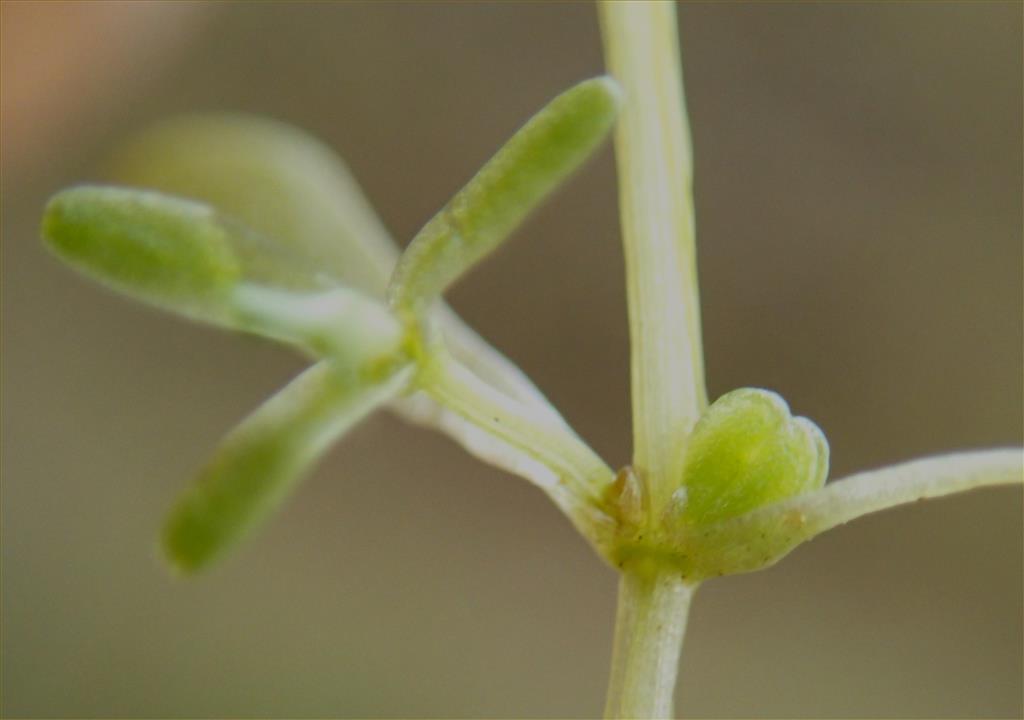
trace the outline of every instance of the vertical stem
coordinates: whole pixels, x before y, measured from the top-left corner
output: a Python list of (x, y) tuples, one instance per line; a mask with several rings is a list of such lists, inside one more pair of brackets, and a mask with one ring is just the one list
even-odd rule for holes
[(605, 714), (605, 718), (668, 718), (673, 716), (673, 695), (677, 677), (678, 665), (690, 602), (695, 586), (686, 584), (677, 573), (661, 570), (626, 568), (620, 579), (612, 667)]
[[(620, 209), (626, 266), (630, 332), (634, 446), (633, 467), (646, 494), (648, 523), (656, 526), (681, 478), (686, 439), (707, 404), (701, 339), (692, 192), (692, 151), (684, 100), (674, 2), (600, 0), (599, 9), (607, 66), (625, 91), (625, 102), (616, 127), (615, 148), (618, 168)], [(611, 678), (606, 709), (607, 718), (671, 717), (678, 663), (693, 586), (686, 585), (678, 575), (653, 561), (624, 569), (620, 584)]]
[(616, 127), (615, 141), (623, 238), (626, 263), (631, 349), (631, 388), (633, 403), (634, 468), (649, 493), (651, 517), (658, 517), (679, 482), (685, 439), (706, 405), (697, 282), (692, 194), (692, 154), (684, 101), (674, 3), (631, 0), (627, 2), (603, 1), (598, 3), (608, 68), (624, 89), (625, 102)]

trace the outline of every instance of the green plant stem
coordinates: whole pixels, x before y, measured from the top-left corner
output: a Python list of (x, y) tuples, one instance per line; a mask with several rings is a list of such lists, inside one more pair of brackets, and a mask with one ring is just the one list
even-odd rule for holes
[[(658, 527), (681, 479), (687, 438), (707, 405), (701, 339), (692, 188), (692, 151), (684, 98), (674, 2), (602, 0), (598, 3), (607, 67), (624, 90), (624, 105), (616, 127), (615, 144), (626, 273), (631, 353), (631, 385), (634, 447), (633, 468), (645, 496), (646, 523)], [(652, 558), (642, 568), (627, 566), (622, 573), (606, 716), (616, 718), (670, 717), (678, 662), (693, 588), (665, 565)]]
[(692, 153), (683, 92), (674, 3), (633, 0), (626, 2), (605, 1), (598, 3), (608, 69), (624, 90), (624, 104), (616, 126), (615, 143), (626, 272), (631, 354), (631, 391), (633, 407), (634, 470), (648, 492), (651, 517), (659, 517), (680, 481), (686, 438), (707, 404), (701, 339), (692, 194)]
[(506, 444), (547, 471), (539, 473), (534, 469), (523, 473), (541, 487), (589, 540), (596, 543), (607, 533), (610, 519), (598, 509), (605, 490), (613, 482), (615, 474), (603, 460), (557, 416), (513, 399), (484, 382), (441, 347), (436, 345), (420, 374), (419, 385), (431, 397), (502, 443)]
[(690, 602), (696, 586), (685, 583), (678, 574), (662, 568), (648, 567), (635, 568), (626, 567), (620, 577), (612, 666), (605, 713), (605, 718), (665, 718), (673, 716), (673, 697), (678, 671), (678, 665)]

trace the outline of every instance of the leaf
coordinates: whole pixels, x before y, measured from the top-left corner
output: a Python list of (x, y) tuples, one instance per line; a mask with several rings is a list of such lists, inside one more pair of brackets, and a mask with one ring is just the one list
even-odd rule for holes
[(239, 327), (231, 294), (244, 282), (291, 291), (307, 292), (332, 287), (331, 282), (305, 260), (291, 255), (283, 248), (202, 203), (149, 191), (105, 186), (82, 186), (60, 192), (50, 200), (44, 214), (42, 233), (52, 251), (75, 268), (102, 283), (152, 305), (198, 320), (233, 328)]
[(322, 362), (310, 368), (258, 408), (226, 437), (219, 450), (172, 512), (163, 533), (163, 546), (170, 563), (181, 572), (190, 573), (206, 566), (251, 531), (284, 500), (302, 476), (327, 448), (362, 418), (400, 392), (408, 382), (411, 370), (394, 364), (357, 370), (340, 368), (329, 362)]
[[(172, 119), (145, 131), (123, 146), (111, 163), (112, 176), (120, 181), (200, 199), (211, 204), (218, 212), (246, 223), (264, 236), (274, 238), (284, 252), (313, 264), (332, 280), (381, 299), (399, 252), (344, 164), (329, 148), (300, 130), (273, 120), (237, 115), (197, 115)], [(557, 412), (518, 367), (482, 339), (442, 302), (434, 312), (452, 353), (485, 382), (564, 425)], [(316, 354), (323, 353), (324, 328), (294, 324), (302, 304), (319, 303), (327, 296), (318, 293), (278, 304), (274, 312), (263, 302), (260, 309), (237, 295), (248, 330), (299, 344)], [(394, 400), (393, 407), (403, 418), (444, 432), (472, 452), (476, 452), (478, 430), (466, 420), (447, 411), (428, 398), (420, 395)], [(500, 453), (506, 465), (529, 469), (534, 480), (546, 474), (510, 447)], [(272, 296), (259, 290), (264, 300)]]
[(700, 528), (685, 528), (676, 539), (677, 547), (686, 557), (690, 572), (695, 578), (756, 570), (775, 563), (798, 545), (829, 529), (866, 514), (920, 500), (992, 485), (1024, 483), (1024, 449), (1010, 448), (948, 454), (920, 459), (857, 474), (831, 483), (820, 489), (768, 505), (723, 522)]
[(692, 525), (702, 525), (723, 520), (796, 494), (819, 488), (825, 483), (828, 469), (828, 443), (819, 428), (806, 418), (792, 416), (786, 402), (776, 393), (756, 388), (742, 388), (727, 393), (710, 405), (695, 426), (686, 446), (682, 483), (685, 496), (681, 503), (682, 520)]
[[(301, 130), (274, 120), (242, 115), (191, 115), (168, 120), (144, 131), (122, 146), (110, 163), (110, 173), (115, 180), (201, 200), (281, 244), (293, 256), (302, 257), (338, 283), (381, 298), (400, 252), (343, 162), (329, 147)], [(477, 335), (448, 308), (440, 306), (437, 313), (453, 353), (489, 383), (519, 399), (554, 413), (548, 402), (516, 366)], [(434, 426), (429, 412), (411, 416)]]
[(500, 244), (530, 212), (597, 148), (614, 123), (620, 102), (619, 88), (611, 78), (601, 77), (582, 82), (557, 97), (530, 119), (415, 237), (399, 261), (388, 290), (390, 303), (401, 311), (416, 312), (431, 302), (461, 275)]
[(152, 127), (124, 145), (111, 161), (110, 172), (118, 182), (141, 186), (201, 200), (286, 247), (291, 255), (303, 258), (337, 283), (357, 289), (375, 297), (381, 297), (398, 255), (397, 248), (341, 159), (329, 148), (305, 132), (274, 120), (238, 115), (194, 115), (173, 119)]

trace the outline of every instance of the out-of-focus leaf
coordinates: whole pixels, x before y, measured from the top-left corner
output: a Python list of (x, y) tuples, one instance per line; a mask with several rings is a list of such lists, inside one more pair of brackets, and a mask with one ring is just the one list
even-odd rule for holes
[[(175, 118), (144, 131), (123, 146), (110, 163), (112, 176), (115, 180), (201, 199), (225, 215), (236, 218), (315, 265), (319, 273), (374, 297), (382, 297), (399, 252), (340, 158), (320, 142), (300, 130), (272, 120), (235, 115), (198, 115)], [(443, 303), (436, 304), (436, 319), (453, 354), (489, 385), (564, 424), (560, 416), (543, 395), (517, 367), (474, 332)], [(425, 396), (395, 402), (393, 406), (404, 418), (440, 430), (474, 452), (475, 445), (466, 440), (479, 434), (468, 421), (445, 410)], [(272, 318), (268, 314), (247, 329), (301, 344), (318, 354), (321, 349), (308, 347), (309, 334), (297, 341), (294, 327), (275, 334), (270, 326), (298, 307), (292, 303)], [(250, 307), (245, 313), (247, 320), (255, 319)], [(516, 465), (531, 465), (524, 457)]]
[[(199, 199), (289, 248), (294, 255), (308, 258), (322, 274), (375, 297), (382, 297), (399, 254), (398, 249), (343, 162), (330, 148), (301, 130), (273, 120), (241, 115), (192, 115), (171, 119), (144, 131), (122, 146), (109, 165), (114, 180)], [(447, 308), (439, 308), (439, 319), (453, 352), (485, 381), (519, 399), (554, 413), (546, 399), (515, 365), (489, 345)], [(433, 413), (418, 413), (413, 416), (431, 425)]]
[(332, 443), (366, 415), (398, 393), (407, 384), (411, 370), (394, 364), (345, 370), (326, 360), (310, 368), (261, 406), (226, 437), (220, 449), (170, 515), (163, 536), (164, 551), (173, 566), (183, 572), (193, 572), (205, 566), (249, 532), (284, 500), (304, 473)]
[(500, 244), (530, 212), (597, 148), (613, 125), (621, 101), (618, 86), (611, 78), (601, 77), (582, 82), (557, 97), (530, 119), (415, 237), (397, 265), (389, 290), (389, 302), (400, 310), (414, 312), (430, 303), (461, 275)]
[(124, 145), (111, 161), (111, 175), (116, 182), (141, 186), (201, 200), (290, 249), (290, 253), (302, 257), (339, 283), (381, 298), (399, 252), (342, 160), (325, 145), (300, 130), (276, 121), (241, 115), (194, 115), (169, 120), (146, 131)]

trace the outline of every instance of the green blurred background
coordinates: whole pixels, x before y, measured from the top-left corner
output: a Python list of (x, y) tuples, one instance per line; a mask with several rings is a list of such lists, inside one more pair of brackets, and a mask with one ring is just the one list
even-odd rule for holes
[[(266, 532), (195, 582), (174, 581), (156, 559), (155, 538), (165, 510), (226, 430), (303, 365), (282, 349), (156, 314), (85, 283), (44, 253), (36, 233), (43, 202), (56, 189), (91, 177), (118, 139), (153, 120), (182, 111), (231, 109), (271, 115), (309, 129), (342, 152), (395, 236), (404, 243), (530, 113), (567, 85), (603, 70), (597, 24), (591, 4), (3, 3), (3, 284), (2, 711), (6, 716), (596, 716), (602, 711), (617, 582), (541, 493), (522, 481), (481, 465), (444, 438), (378, 414), (339, 445)], [(1022, 443), (1022, 5), (973, 3), (697, 4), (681, 7), (680, 22), (696, 153), (700, 267), (709, 387), (713, 397), (737, 386), (770, 386), (822, 426), (832, 442), (834, 475), (941, 450)], [(1022, 714), (1022, 543), (1020, 490), (1009, 487), (918, 505), (862, 520), (802, 547), (773, 570), (709, 583), (697, 595), (682, 663), (679, 712), (704, 717), (1017, 716)], [(612, 157), (608, 148), (497, 255), (450, 294), (454, 307), (526, 369), (611, 465), (627, 463), (630, 449), (626, 318)]]

